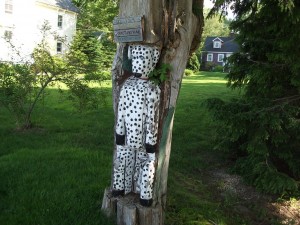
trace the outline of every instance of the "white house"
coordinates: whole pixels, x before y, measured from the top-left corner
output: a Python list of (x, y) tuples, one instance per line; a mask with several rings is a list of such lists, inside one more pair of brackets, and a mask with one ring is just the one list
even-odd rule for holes
[(21, 56), (26, 58), (30, 55), (37, 44), (41, 42), (42, 36), (41, 29), (42, 25), (46, 22), (51, 26), (51, 33), (55, 33), (60, 37), (64, 37), (65, 41), (55, 38), (55, 35), (47, 35), (46, 42), (48, 43), (51, 54), (62, 54), (67, 51), (69, 43), (71, 42), (76, 30), (76, 25), (78, 10), (72, 3), (71, 0), (0, 0), (0, 60), (4, 61), (8, 61), (12, 60), (17, 61), (21, 60), (11, 48), (9, 43), (12, 43), (18, 50), (21, 54)]

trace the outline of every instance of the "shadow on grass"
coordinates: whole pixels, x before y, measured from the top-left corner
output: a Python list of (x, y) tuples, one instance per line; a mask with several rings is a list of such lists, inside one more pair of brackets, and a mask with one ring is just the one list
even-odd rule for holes
[[(210, 117), (209, 113), (202, 103), (208, 98), (219, 98), (226, 101), (231, 99), (239, 97), (239, 91), (228, 89), (224, 80), (224, 74), (219, 74), (213, 73), (208, 76), (206, 75), (189, 77), (184, 79), (177, 105), (174, 122), (172, 148), (169, 171), (168, 190), (167, 217), (167, 225), (181, 225), (190, 224), (209, 225), (213, 224), (224, 225), (271, 225), (280, 224), (280, 216), (272, 214), (273, 209), (269, 207), (270, 199), (263, 198), (258, 201), (254, 200), (246, 200), (237, 195), (222, 189), (223, 182), (230, 182), (232, 176), (228, 171), (231, 162), (227, 160), (224, 153), (214, 150), (215, 144), (217, 123)], [(219, 179), (216, 175), (216, 171), (221, 171), (228, 180)], [(242, 181), (236, 188), (244, 188), (249, 191), (243, 197), (250, 193), (251, 188), (246, 189)], [(210, 77), (213, 81), (208, 81)]]
[[(75, 110), (70, 102), (66, 100), (67, 90), (62, 95), (55, 89), (47, 89), (45, 103), (41, 101), (33, 115), (33, 122), (39, 127), (28, 131), (19, 132), (14, 129), (14, 122), (6, 111), (1, 111), (1, 118), (5, 121), (0, 128), (0, 218), (0, 224), (10, 225), (17, 224), (29, 225), (36, 224), (100, 224), (114, 224), (116, 223), (100, 213), (100, 207), (104, 189), (109, 186), (113, 151), (113, 113), (111, 104), (101, 106), (97, 109), (80, 113)], [(107, 92), (111, 93), (111, 88), (107, 88)], [(108, 100), (112, 95), (108, 95)]]

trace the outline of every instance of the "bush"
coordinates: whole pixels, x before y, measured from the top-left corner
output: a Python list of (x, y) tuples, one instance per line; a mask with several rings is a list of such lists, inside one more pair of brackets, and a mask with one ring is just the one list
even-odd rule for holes
[[(99, 43), (93, 38), (89, 38), (82, 35), (79, 32), (77, 37), (73, 41), (69, 52), (66, 57), (64, 56), (59, 57), (51, 55), (47, 47), (46, 38), (50, 33), (51, 28), (46, 22), (41, 29), (42, 37), (41, 43), (36, 47), (31, 55), (31, 59), (26, 62), (19, 63), (11, 62), (0, 63), (0, 105), (5, 107), (15, 119), (18, 129), (29, 129), (33, 127), (32, 119), (32, 115), (39, 102), (44, 96), (45, 90), (48, 86), (53, 85), (57, 82), (61, 82), (65, 84), (70, 88), (71, 94), (70, 98), (80, 111), (85, 109), (96, 108), (101, 101), (105, 101), (104, 95), (105, 91), (97, 91), (88, 87), (88, 82), (92, 80), (96, 80), (100, 82), (104, 79), (108, 78), (108, 72), (98, 72), (101, 65), (101, 55), (99, 49)], [(79, 74), (86, 74), (86, 80), (78, 78)], [(11, 51), (21, 55), (13, 45)]]
[(247, 182), (255, 186), (262, 191), (275, 194), (287, 194), (296, 193), (299, 187), (300, 171), (300, 159), (299, 154), (300, 144), (300, 124), (297, 106), (276, 104), (265, 99), (247, 98), (242, 98), (228, 102), (224, 102), (219, 99), (208, 99), (205, 103), (214, 119), (218, 121), (218, 135), (216, 149), (225, 151), (229, 154), (230, 158), (236, 161), (234, 171), (244, 176)]
[(159, 85), (170, 78), (168, 78), (169, 71), (173, 70), (172, 69), (171, 65), (166, 63), (162, 63), (162, 64), (157, 66), (149, 75), (149, 79), (155, 83)]
[(190, 76), (194, 74), (194, 71), (193, 71), (189, 69), (185, 69), (184, 74), (186, 76)]
[(110, 80), (111, 78), (111, 73), (107, 71), (100, 71), (102, 72), (98, 72), (85, 74), (84, 79), (87, 81), (99, 81)]
[(187, 69), (189, 69), (195, 71), (199, 71), (200, 67), (200, 65), (197, 55), (194, 53), (193, 53), (189, 60), (187, 64)]
[(220, 65), (216, 65), (213, 70), (215, 72), (223, 72), (224, 68), (224, 67)]
[(218, 65), (216, 63), (212, 62), (206, 62), (205, 64), (205, 68), (203, 68), (207, 71), (214, 71), (214, 68)]
[(106, 101), (105, 101), (107, 93), (101, 89), (91, 88), (89, 87), (87, 83), (85, 83), (80, 80), (76, 80), (67, 85), (70, 90), (70, 94), (67, 98), (72, 101), (73, 105), (79, 112), (83, 112), (83, 111), (92, 109), (96, 109), (98, 108), (100, 104), (106, 104)]
[(102, 75), (105, 81), (106, 80), (110, 80), (111, 78), (111, 72), (109, 71), (102, 71)]

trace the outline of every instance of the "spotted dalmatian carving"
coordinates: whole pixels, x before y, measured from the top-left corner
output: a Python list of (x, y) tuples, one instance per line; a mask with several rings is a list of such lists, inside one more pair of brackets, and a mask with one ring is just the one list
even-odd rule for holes
[(124, 83), (120, 92), (116, 130), (117, 155), (114, 164), (113, 195), (120, 195), (132, 192), (140, 193), (140, 201), (143, 206), (150, 206), (152, 203), (153, 184), (155, 172), (155, 152), (157, 140), (160, 91), (159, 86), (148, 79), (149, 74), (155, 67), (159, 59), (160, 51), (155, 47), (140, 45), (129, 45), (128, 50), (128, 58), (132, 60), (132, 75)]

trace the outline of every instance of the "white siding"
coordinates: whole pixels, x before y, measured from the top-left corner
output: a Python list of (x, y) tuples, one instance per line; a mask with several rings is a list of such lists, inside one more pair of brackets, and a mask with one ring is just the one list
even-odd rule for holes
[[(51, 32), (56, 32), (59, 36), (64, 37), (66, 36), (66, 44), (70, 43), (76, 31), (76, 13), (68, 11), (49, 5), (41, 3), (35, 0), (13, 0), (13, 13), (9, 14), (5, 13), (5, 1), (0, 0), (0, 60), (10, 60), (12, 56), (11, 50), (6, 42), (3, 38), (5, 30), (12, 30), (12, 42), (19, 50), (22, 56), (29, 56), (29, 55), (40, 41), (42, 37), (40, 29), (46, 19), (49, 23), (52, 29)], [(56, 54), (56, 41), (52, 35), (48, 35), (47, 40), (52, 54)], [(58, 15), (63, 15), (63, 24), (62, 28), (58, 28), (57, 25)], [(18, 57), (14, 56), (15, 61), (20, 61)], [(64, 48), (65, 52), (68, 49)]]

